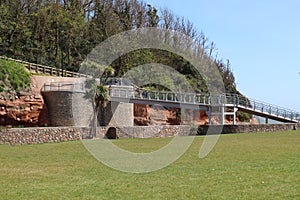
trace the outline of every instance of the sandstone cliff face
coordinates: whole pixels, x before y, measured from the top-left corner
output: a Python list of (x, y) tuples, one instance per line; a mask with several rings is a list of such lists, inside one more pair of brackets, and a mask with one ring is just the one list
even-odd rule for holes
[(2, 97), (0, 100), (0, 126), (9, 126), (7, 127), (16, 126), (32, 127), (35, 126), (44, 126), (49, 124), (48, 119), (48, 112), (42, 96), (40, 93), (40, 89), (33, 75), (31, 78), (31, 87), (30, 91), (26, 92), (22, 92), (13, 95), (13, 100), (8, 100)]
[[(182, 109), (181, 111), (177, 108), (169, 108), (167, 109), (160, 106), (138, 105), (134, 105), (134, 124), (138, 126), (162, 125), (205, 125), (209, 124), (209, 117), (205, 111), (197, 111)], [(236, 124), (258, 124), (257, 120), (254, 118), (249, 122), (239, 122), (239, 119), (237, 118)], [(216, 125), (220, 124), (220, 119), (216, 116), (212, 116), (212, 124)], [(227, 116), (225, 120), (225, 124), (233, 124), (233, 116)]]
[(190, 125), (192, 124), (197, 125), (201, 125), (208, 124), (209, 120), (207, 115), (205, 111), (201, 111), (183, 110), (180, 113), (180, 109), (176, 108), (169, 108), (167, 109), (163, 107), (159, 106), (140, 105), (136, 104), (135, 106), (134, 104), (134, 121), (135, 125), (141, 126), (158, 125)]
[(0, 125), (5, 126), (24, 126), (28, 127), (37, 126), (42, 126), (48, 124), (47, 117), (47, 110), (44, 105), (43, 97), (41, 95), (28, 93), (26, 94), (20, 94), (16, 96), (14, 101), (6, 100), (0, 100)]

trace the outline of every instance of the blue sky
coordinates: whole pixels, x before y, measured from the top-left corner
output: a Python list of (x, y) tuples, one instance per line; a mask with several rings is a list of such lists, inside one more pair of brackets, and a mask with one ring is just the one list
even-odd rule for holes
[(238, 90), (248, 97), (295, 110), (300, 112), (300, 95), (299, 91), (300, 81), (300, 47), (300, 1), (296, 0), (254, 0), (250, 1), (236, 0), (173, 0), (144, 0), (157, 8), (168, 8), (176, 14), (185, 17), (191, 21), (198, 30), (203, 32), (210, 40), (216, 43), (219, 57), (225, 61), (229, 59), (235, 76)]

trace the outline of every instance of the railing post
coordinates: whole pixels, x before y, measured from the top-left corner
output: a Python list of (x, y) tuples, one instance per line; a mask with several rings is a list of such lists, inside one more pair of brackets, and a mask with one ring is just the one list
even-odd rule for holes
[(142, 94), (143, 96), (143, 91), (138, 90), (140, 98), (142, 99), (143, 98)]

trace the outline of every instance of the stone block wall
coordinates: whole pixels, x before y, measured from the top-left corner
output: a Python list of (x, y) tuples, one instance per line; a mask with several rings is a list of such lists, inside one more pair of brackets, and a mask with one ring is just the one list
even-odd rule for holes
[[(93, 118), (93, 107), (91, 99), (86, 97), (86, 93), (82, 92), (62, 91), (46, 91), (42, 93), (45, 99), (46, 104), (48, 108), (50, 126), (56, 127), (65, 126), (77, 126), (88, 127), (91, 125)], [(125, 103), (109, 102), (105, 108), (101, 107), (100, 106), (99, 111), (98, 120), (101, 126), (133, 126), (134, 120), (133, 111), (133, 104)]]
[(54, 143), (68, 141), (78, 140), (80, 139), (82, 134), (86, 134), (85, 135), (89, 134), (89, 133), (88, 129), (82, 128), (15, 128), (11, 129), (1, 129), (0, 132), (0, 144), (22, 145), (25, 144), (33, 144)]
[[(222, 134), (239, 133), (247, 133), (266, 132), (274, 132), (287, 131), (300, 129), (300, 124), (258, 124), (256, 125), (231, 125), (217, 126), (219, 125), (212, 126), (212, 129), (222, 129)], [(210, 126), (207, 125), (203, 126), (199, 126), (198, 130), (198, 134), (202, 135), (206, 135), (209, 127)]]
[[(83, 127), (48, 127), (44, 128), (26, 128), (0, 129), (0, 144), (22, 145), (25, 144), (38, 144), (60, 142), (92, 138), (91, 135), (91, 129)], [(98, 127), (95, 138), (107, 138), (111, 139), (124, 138), (157, 138), (179, 136), (187, 136), (199, 134), (205, 135), (209, 126), (199, 126), (197, 133), (197, 128), (189, 126), (176, 126), (151, 126), (111, 127)], [(231, 133), (242, 133), (265, 132), (269, 132), (288, 131), (298, 129), (300, 129), (300, 124), (277, 124), (275, 125), (241, 125), (233, 126), (235, 125), (215, 126), (212, 127), (213, 130), (221, 130), (223, 129), (222, 134)]]
[(47, 91), (43, 93), (49, 112), (49, 116), (50, 126), (84, 126), (88, 127), (91, 121), (93, 113), (93, 108), (90, 99), (86, 98), (86, 94), (82, 92), (57, 91)]
[(185, 126), (176, 125), (172, 126), (144, 126), (124, 127), (120, 127), (116, 128), (116, 134), (118, 138), (161, 138), (165, 137), (184, 136), (188, 136), (192, 134), (191, 131), (191, 127), (189, 126)]
[(130, 103), (116, 102), (108, 102), (107, 106), (104, 108), (100, 106), (98, 118), (99, 121), (101, 126), (133, 126), (134, 124), (134, 105)]

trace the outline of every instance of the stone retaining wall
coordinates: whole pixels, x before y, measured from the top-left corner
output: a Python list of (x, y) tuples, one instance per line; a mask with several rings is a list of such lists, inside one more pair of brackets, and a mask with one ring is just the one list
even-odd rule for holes
[[(91, 135), (91, 129), (82, 127), (47, 127), (45, 128), (26, 128), (0, 129), (0, 144), (22, 145), (25, 144), (36, 144), (60, 142), (69, 141), (92, 138)], [(198, 134), (203, 135), (207, 134), (208, 126), (202, 126), (198, 127), (198, 133), (197, 131), (197, 127), (183, 126), (137, 126), (133, 127), (99, 127), (96, 134), (95, 138), (107, 138), (111, 139), (122, 138), (155, 138), (179, 136), (185, 136)], [(230, 133), (242, 133), (265, 132), (271, 132), (286, 131), (300, 129), (300, 124), (277, 124), (275, 125), (225, 125), (222, 132), (223, 134)], [(223, 126), (212, 126), (210, 130), (221, 130)]]
[(20, 145), (27, 144), (38, 144), (47, 143), (62, 142), (67, 141), (80, 140), (82, 134), (86, 135), (90, 132), (88, 132), (89, 128), (75, 128), (71, 127), (69, 128), (20, 128), (4, 129), (0, 130), (0, 144), (8, 144), (15, 145), (22, 144)]
[[(116, 134), (118, 138), (159, 138), (166, 137), (183, 136), (187, 136), (192, 134), (191, 131), (191, 127), (189, 126), (180, 126), (174, 125), (176, 126), (145, 126), (125, 127), (120, 127), (116, 128)], [(193, 134), (196, 135), (196, 134), (197, 133)]]
[[(237, 133), (247, 133), (266, 132), (273, 132), (288, 131), (293, 130), (300, 129), (300, 124), (260, 124), (258, 125), (224, 125), (223, 128), (222, 133), (222, 134)], [(198, 130), (198, 134), (202, 135), (206, 135), (208, 130), (209, 126), (205, 125), (206, 126), (200, 126)], [(222, 126), (212, 126), (211, 128), (212, 130), (216, 129), (220, 129), (223, 127)]]

